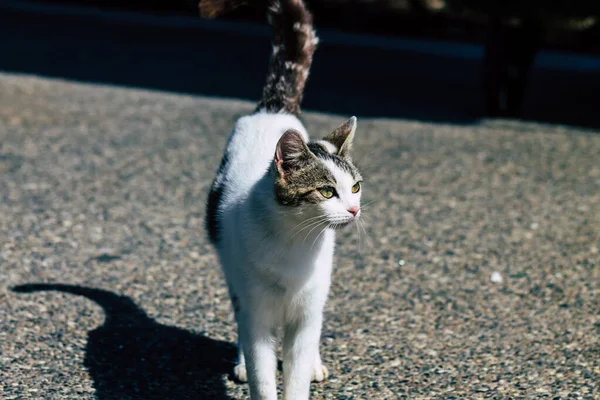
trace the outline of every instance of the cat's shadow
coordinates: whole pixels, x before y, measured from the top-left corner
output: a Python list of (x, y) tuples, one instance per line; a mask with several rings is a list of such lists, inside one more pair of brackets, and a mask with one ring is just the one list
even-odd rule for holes
[(94, 301), (104, 309), (105, 319), (104, 324), (89, 332), (84, 363), (93, 381), (97, 400), (127, 399), (216, 399), (229, 399), (222, 377), (232, 370), (235, 358), (235, 346), (231, 343), (215, 340), (178, 328), (160, 324), (152, 319), (128, 297), (119, 295), (105, 290), (62, 284), (25, 284), (13, 288), (14, 292), (27, 293), (42, 291), (55, 291), (82, 296)]

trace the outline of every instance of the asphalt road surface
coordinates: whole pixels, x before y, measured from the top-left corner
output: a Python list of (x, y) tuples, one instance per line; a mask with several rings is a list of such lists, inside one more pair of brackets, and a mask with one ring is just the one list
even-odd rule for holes
[[(481, 398), (600, 398), (600, 136), (597, 132), (561, 126), (505, 121), (452, 124), (409, 120), (359, 118), (355, 156), (365, 175), (364, 231), (350, 230), (340, 235), (332, 286), (323, 329), (322, 355), (332, 375), (326, 382), (312, 385), (314, 399)], [(254, 103), (80, 83), (0, 73), (0, 398), (5, 399), (247, 399), (248, 388), (229, 379), (234, 359), (235, 327), (223, 280), (214, 253), (203, 233), (204, 200), (234, 118), (252, 109)], [(307, 112), (305, 118), (309, 133), (324, 135), (348, 116)]]

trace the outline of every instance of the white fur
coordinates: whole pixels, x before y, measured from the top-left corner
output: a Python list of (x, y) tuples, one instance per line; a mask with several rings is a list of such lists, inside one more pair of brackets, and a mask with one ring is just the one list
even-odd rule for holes
[[(361, 193), (351, 194), (352, 177), (332, 163), (327, 163), (338, 183), (340, 196), (322, 202), (318, 205), (291, 207), (278, 204), (274, 192), (274, 169), (268, 169), (273, 161), (277, 142), (287, 129), (296, 129), (308, 141), (306, 130), (298, 119), (292, 115), (259, 113), (241, 118), (237, 123), (227, 145), (228, 165), (217, 179), (225, 183), (220, 212), (220, 239), (216, 247), (230, 291), (238, 297), (242, 310), (236, 314), (239, 338), (239, 358), (234, 373), (241, 380), (248, 379), (252, 400), (276, 400), (276, 329), (283, 327), (283, 352), (284, 400), (305, 400), (309, 398), (310, 379), (321, 381), (327, 377), (327, 369), (322, 365), (318, 350), (324, 307), (329, 290), (334, 250), (335, 230), (326, 227), (331, 223), (351, 222), (354, 218), (346, 209), (359, 205)], [(324, 213), (326, 217), (321, 224), (316, 224)]]
[(317, 142), (323, 146), (330, 154), (336, 153), (338, 150), (336, 146), (330, 142), (325, 140), (318, 140)]
[[(331, 216), (331, 222), (339, 224), (345, 224), (354, 221), (354, 216), (346, 210), (350, 208), (356, 208), (360, 209), (360, 204), (361, 192), (356, 193), (352, 193), (352, 187), (356, 182), (351, 175), (341, 169), (333, 162), (329, 160), (324, 162), (325, 163), (335, 178), (337, 185), (336, 187), (339, 197), (334, 197), (322, 203), (322, 206), (327, 214)], [(360, 214), (360, 210), (357, 215), (358, 217)]]

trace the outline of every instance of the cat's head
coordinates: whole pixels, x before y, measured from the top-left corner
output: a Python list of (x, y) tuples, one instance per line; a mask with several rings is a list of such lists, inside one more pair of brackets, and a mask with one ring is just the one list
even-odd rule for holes
[(336, 228), (350, 224), (360, 216), (360, 203), (362, 192), (362, 178), (358, 170), (354, 165), (351, 158), (352, 147), (356, 125), (356, 118), (352, 117), (321, 140), (305, 142), (301, 134), (294, 130), (288, 130), (280, 139), (277, 145), (274, 159), (275, 179), (275, 192), (278, 202), (284, 206), (293, 208), (297, 215), (305, 219), (311, 218)]

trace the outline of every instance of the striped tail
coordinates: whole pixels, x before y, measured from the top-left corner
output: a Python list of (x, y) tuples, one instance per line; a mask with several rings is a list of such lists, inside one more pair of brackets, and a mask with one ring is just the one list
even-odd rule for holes
[[(319, 41), (313, 28), (312, 16), (302, 0), (274, 0), (268, 10), (267, 16), (273, 28), (273, 50), (270, 61), (269, 73), (263, 91), (262, 96), (257, 106), (257, 111), (264, 110), (268, 112), (287, 112), (298, 116), (300, 112), (300, 105), (312, 62), (313, 55)], [(244, 0), (201, 0), (200, 5), (203, 16), (211, 18), (241, 5)]]

